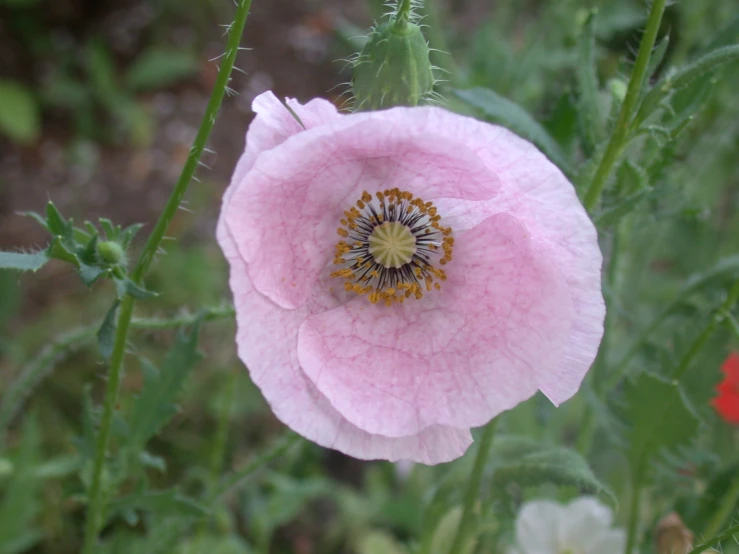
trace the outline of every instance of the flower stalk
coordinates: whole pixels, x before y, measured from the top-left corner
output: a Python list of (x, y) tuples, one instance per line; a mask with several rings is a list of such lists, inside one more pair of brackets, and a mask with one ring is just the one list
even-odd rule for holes
[(463, 511), (456, 534), (450, 550), (450, 554), (462, 554), (464, 548), (468, 541), (469, 530), (472, 522), (472, 514), (474, 510), (475, 504), (479, 496), (482, 478), (490, 453), (498, 422), (498, 417), (489, 423), (484, 427), (481, 438), (472, 473), (470, 476), (464, 498)]
[[(132, 274), (135, 283), (141, 283), (157, 252), (164, 236), (177, 211), (194, 174), (207, 142), (228, 85), (251, 4), (251, 0), (241, 0), (237, 5), (235, 19), (229, 30), (226, 52), (207, 107), (194, 142), (179, 178), (149, 237)], [(93, 554), (107, 502), (107, 494), (103, 486), (103, 472), (110, 434), (113, 415), (117, 402), (127, 341), (134, 305), (134, 297), (127, 295), (121, 304), (103, 405), (103, 413), (97, 438), (88, 503), (88, 510), (82, 554)]]
[(596, 208), (606, 184), (616, 164), (622, 155), (628, 141), (632, 122), (647, 74), (650, 60), (666, 5), (666, 0), (653, 0), (650, 11), (646, 28), (641, 41), (634, 67), (617, 123), (584, 200), (584, 206), (590, 213)]

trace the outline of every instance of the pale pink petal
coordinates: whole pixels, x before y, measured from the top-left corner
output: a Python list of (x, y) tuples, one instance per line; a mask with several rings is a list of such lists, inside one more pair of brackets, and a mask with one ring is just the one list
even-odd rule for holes
[(472, 442), (470, 431), (436, 425), (412, 436), (393, 438), (370, 434), (355, 427), (340, 415), (302, 372), (297, 362), (297, 337), (299, 324), (311, 313), (310, 309), (322, 309), (328, 306), (305, 306), (297, 310), (285, 310), (255, 291), (250, 282), (243, 262), (237, 257), (228, 256), (231, 268), (230, 285), (233, 291), (238, 323), (237, 341), (239, 356), (246, 365), (254, 382), (260, 389), (277, 417), (296, 432), (323, 446), (335, 449), (360, 459), (410, 460), (426, 464), (442, 463), (460, 457)]
[(336, 230), (345, 210), (353, 206), (364, 190), (371, 192), (397, 187), (424, 199), (451, 198), (482, 200), (494, 197), (501, 186), (497, 176), (486, 168), (468, 148), (456, 141), (448, 141), (438, 129), (435, 136), (413, 118), (404, 121), (403, 114), (411, 111), (399, 112), (396, 120), (387, 119), (385, 112), (353, 114), (293, 136), (279, 147), (262, 153), (251, 170), (245, 175), (227, 204), (222, 215), (234, 236), (238, 238), (238, 247), (254, 285), (258, 290), (285, 308), (298, 308), (313, 292), (319, 275), (333, 256), (333, 249), (338, 239)]
[[(247, 172), (252, 168), (257, 157), (263, 152), (281, 144), (292, 135), (341, 117), (334, 105), (324, 99), (314, 99), (303, 105), (293, 99), (287, 99), (287, 103), (294, 115), (286, 108), (272, 92), (268, 91), (256, 97), (251, 106), (256, 115), (249, 127), (246, 136), (245, 149), (237, 164), (230, 183), (224, 194), (222, 206), (226, 206), (235, 190), (241, 185)], [(217, 235), (222, 244), (226, 244), (226, 248), (235, 248), (224, 232), (223, 210), (217, 226)], [(296, 121), (295, 114), (300, 118), (300, 122)]]
[(424, 298), (390, 306), (369, 304), (363, 296), (339, 307), (307, 318), (300, 329), (298, 352), (301, 367), (317, 387), (345, 418), (368, 432), (391, 436), (414, 434), (431, 425), (440, 424), (461, 428), (479, 426), (534, 394), (545, 373), (560, 359), (571, 327), (572, 309), (565, 281), (545, 254), (535, 251), (528, 232), (513, 217), (500, 213), (456, 238), (453, 262), (445, 266), (448, 278), (441, 291), (428, 293)]
[[(504, 128), (434, 108), (419, 108), (407, 116), (432, 129), (444, 129), (445, 136), (462, 142), (475, 152), (485, 164), (499, 176), (503, 185), (500, 195), (488, 202), (453, 202), (453, 209), (443, 201), (435, 201), (441, 213), (447, 215), (447, 220), (457, 230), (469, 228), (495, 213), (508, 212), (524, 222), (534, 241), (553, 254), (569, 286), (576, 317), (562, 358), (556, 366), (550, 368), (539, 386), (541, 391), (555, 404), (560, 404), (575, 393), (596, 356), (602, 335), (605, 306), (601, 291), (601, 275), (602, 259), (596, 230), (578, 199), (574, 188), (561, 171), (533, 145)], [(385, 117), (392, 117), (393, 110), (388, 110)]]

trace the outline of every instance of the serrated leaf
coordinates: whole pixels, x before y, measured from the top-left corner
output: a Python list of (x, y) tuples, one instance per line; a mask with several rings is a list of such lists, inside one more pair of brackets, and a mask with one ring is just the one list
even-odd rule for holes
[(127, 249), (131, 242), (135, 237), (143, 226), (144, 225), (140, 223), (131, 225), (122, 231), (120, 239), (121, 245), (124, 250)]
[(673, 93), (686, 87), (695, 81), (725, 64), (739, 59), (739, 45), (734, 45), (717, 49), (703, 56), (686, 67), (663, 78), (645, 95), (636, 117), (634, 126), (637, 127), (650, 116), (665, 98)]
[[(110, 502), (109, 510), (109, 519), (116, 515), (122, 515), (135, 524), (135, 511), (141, 511), (151, 512), (161, 516), (181, 517), (201, 517), (207, 514), (207, 508), (193, 499), (185, 496), (176, 489), (170, 489), (159, 491), (141, 491)], [(134, 518), (130, 517), (133, 512)]]
[(64, 218), (54, 204), (51, 201), (47, 203), (46, 210), (46, 221), (47, 227), (52, 234), (60, 236), (66, 239), (72, 238), (72, 232), (73, 228), (72, 223)]
[(102, 276), (107, 273), (107, 269), (96, 266), (80, 263), (78, 270), (78, 273), (81, 279), (85, 284), (86, 286), (90, 287)]
[(114, 277), (119, 298), (123, 298), (127, 294), (137, 299), (145, 300), (157, 297), (159, 293), (147, 290), (139, 286), (127, 277)]
[(141, 360), (144, 373), (144, 385), (133, 406), (130, 428), (129, 448), (131, 457), (137, 458), (147, 443), (171, 418), (176, 412), (175, 400), (180, 391), (185, 380), (194, 366), (201, 358), (197, 348), (199, 321), (193, 325), (189, 333), (179, 329), (173, 346), (166, 356), (160, 370), (145, 359)]
[(497, 466), (493, 475), (492, 486), (494, 491), (500, 492), (510, 485), (515, 483), (521, 487), (532, 487), (548, 485), (576, 487), (583, 493), (603, 495), (613, 505), (617, 504), (614, 494), (602, 483), (598, 480), (582, 456), (576, 452), (567, 448), (550, 446), (532, 442), (526, 444), (523, 440), (516, 448), (524, 448), (523, 453), (509, 461)]
[(157, 46), (149, 49), (138, 56), (128, 71), (126, 77), (126, 82), (129, 88), (135, 91), (151, 90), (167, 87), (193, 75), (199, 71), (199, 60), (194, 54), (185, 51)]
[(503, 125), (532, 142), (537, 146), (557, 165), (566, 173), (570, 173), (570, 164), (556, 142), (540, 124), (523, 108), (512, 101), (501, 96), (489, 89), (479, 87), (465, 90), (457, 89), (453, 91), (456, 96), (471, 106), (481, 110), (486, 117)]
[(31, 143), (39, 136), (41, 125), (40, 110), (37, 100), (29, 89), (20, 83), (9, 79), (0, 79), (0, 132), (13, 140), (23, 144)]
[(89, 239), (87, 243), (84, 247), (79, 250), (77, 255), (80, 261), (88, 265), (94, 265), (97, 260), (97, 249), (98, 235), (96, 231)]
[(605, 131), (604, 118), (601, 112), (599, 98), (599, 87), (595, 62), (595, 41), (594, 37), (595, 15), (596, 11), (592, 10), (584, 25), (579, 47), (579, 61), (576, 68), (576, 73), (579, 92), (578, 116), (583, 142), (583, 148), (589, 157), (594, 151), (597, 145), (603, 140)]
[(60, 236), (54, 236), (46, 251), (49, 258), (58, 259), (72, 264), (79, 268), (80, 263), (74, 252), (69, 250), (66, 245), (64, 239)]
[(116, 326), (116, 319), (117, 311), (120, 301), (116, 299), (112, 306), (107, 313), (99, 329), (96, 334), (98, 348), (101, 354), (106, 361), (109, 360), (113, 350), (115, 340)]
[(44, 228), (48, 230), (48, 226), (45, 218), (40, 214), (36, 212), (30, 211), (23, 212), (17, 212), (18, 215), (29, 217), (38, 223)]
[(27, 253), (5, 252), (0, 251), (0, 270), (31, 271), (36, 271), (45, 265), (48, 261), (49, 257), (46, 251), (41, 251), (33, 253)]
[(627, 437), (627, 457), (633, 472), (637, 474), (647, 470), (651, 462), (666, 449), (674, 449), (690, 442), (698, 429), (699, 421), (676, 382), (668, 382), (658, 377), (644, 372), (632, 381), (628, 382), (625, 388), (622, 416), (628, 426)]

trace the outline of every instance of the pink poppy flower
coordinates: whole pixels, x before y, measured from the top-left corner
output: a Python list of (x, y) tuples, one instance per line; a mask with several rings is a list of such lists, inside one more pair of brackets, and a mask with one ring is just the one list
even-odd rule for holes
[(236, 307), (238, 353), (278, 418), (297, 432), (319, 444), (362, 459), (410, 460), (433, 465), (460, 457), (472, 442), (470, 428), (482, 425), (540, 390), (556, 405), (573, 396), (597, 353), (603, 330), (604, 307), (600, 283), (601, 257), (595, 230), (565, 176), (531, 144), (504, 129), (431, 106), (342, 115), (326, 100), (315, 99), (304, 105), (288, 99), (286, 108), (270, 91), (254, 99), (256, 118), (248, 129), (246, 147), (224, 196), (217, 237), (230, 266), (230, 283)]

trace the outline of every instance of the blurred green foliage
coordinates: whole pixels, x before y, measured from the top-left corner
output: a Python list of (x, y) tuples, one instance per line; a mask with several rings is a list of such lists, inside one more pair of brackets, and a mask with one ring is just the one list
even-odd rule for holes
[[(739, 274), (739, 165), (738, 63), (703, 71), (695, 79), (679, 72), (711, 51), (738, 43), (739, 19), (732, 0), (697, 0), (669, 5), (649, 76), (655, 96), (643, 98), (638, 127), (596, 213), (607, 259), (605, 290), (609, 306), (609, 332), (602, 356), (577, 396), (557, 410), (540, 394), (505, 415), (475, 514), (477, 537), (469, 552), (500, 552), (512, 536), (512, 519), (523, 500), (546, 495), (564, 500), (586, 491), (616, 498), (618, 525), (625, 525), (629, 495), (626, 464), (639, 465), (650, 454), (649, 499), (642, 508), (642, 527), (651, 531), (661, 516), (676, 508), (699, 537), (729, 488), (739, 462), (739, 435), (716, 416), (710, 404), (727, 350), (739, 347), (739, 338), (723, 324), (693, 361), (682, 380), (684, 396), (666, 418), (677, 427), (655, 430), (650, 423), (665, 418), (658, 407), (679, 393), (667, 380), (706, 321), (713, 318)], [(362, 463), (302, 441), (224, 501), (207, 502), (222, 473), (262, 451), (282, 430), (235, 356), (231, 321), (202, 322), (199, 331), (134, 330), (138, 362), (129, 364), (114, 442), (117, 449), (128, 454), (111, 461), (106, 477), (113, 500), (106, 515), (102, 552), (359, 554), (446, 553), (461, 516), (462, 492), (475, 452), (442, 467)], [(453, 109), (502, 123), (533, 141), (583, 189), (618, 113), (646, 12), (640, 0), (576, 1), (498, 0), (473, 30), (454, 25), (453, 3), (428, 1), (429, 19), (442, 22), (443, 35), (429, 38), (439, 50), (437, 65), (457, 69), (443, 89)], [(99, 287), (91, 293), (61, 299), (23, 328), (8, 327), (18, 311), (17, 275), (0, 271), (0, 394), (5, 401), (14, 381), (42, 361), (45, 376), (15, 419), (0, 457), (0, 552), (73, 553), (79, 548), (91, 451), (101, 392), (99, 356), (92, 341), (71, 348), (64, 340), (48, 350), (50, 339), (88, 322), (96, 330), (110, 306), (111, 290)], [(98, 114), (119, 125), (135, 143), (151, 137), (139, 95), (191, 76), (197, 68), (197, 57), (154, 42), (126, 63), (118, 63), (104, 42), (94, 39), (51, 54), (55, 68), (49, 86), (38, 92), (31, 83), (0, 81), (0, 130), (18, 142), (33, 140), (41, 132), (37, 111), (63, 108), (79, 134), (101, 140), (110, 139)], [(156, 316), (218, 304), (226, 295), (226, 268), (214, 244), (184, 241), (169, 249), (148, 280), (152, 289), (165, 292), (155, 306), (142, 302), (142, 316)], [(24, 0), (3, 1), (23, 25), (39, 17)], [(189, 205), (196, 213), (217, 199), (206, 195)], [(645, 531), (638, 552), (653, 552), (652, 535)], [(36, 53), (46, 45), (44, 35), (34, 36), (27, 46)], [(522, 461), (545, 468), (530, 478)], [(337, 40), (336, 51), (348, 56), (346, 41)], [(623, 385), (616, 369), (635, 379)], [(196, 343), (208, 358), (198, 364)], [(382, 2), (369, 2), (379, 14)], [(594, 414), (588, 429), (585, 413)]]

